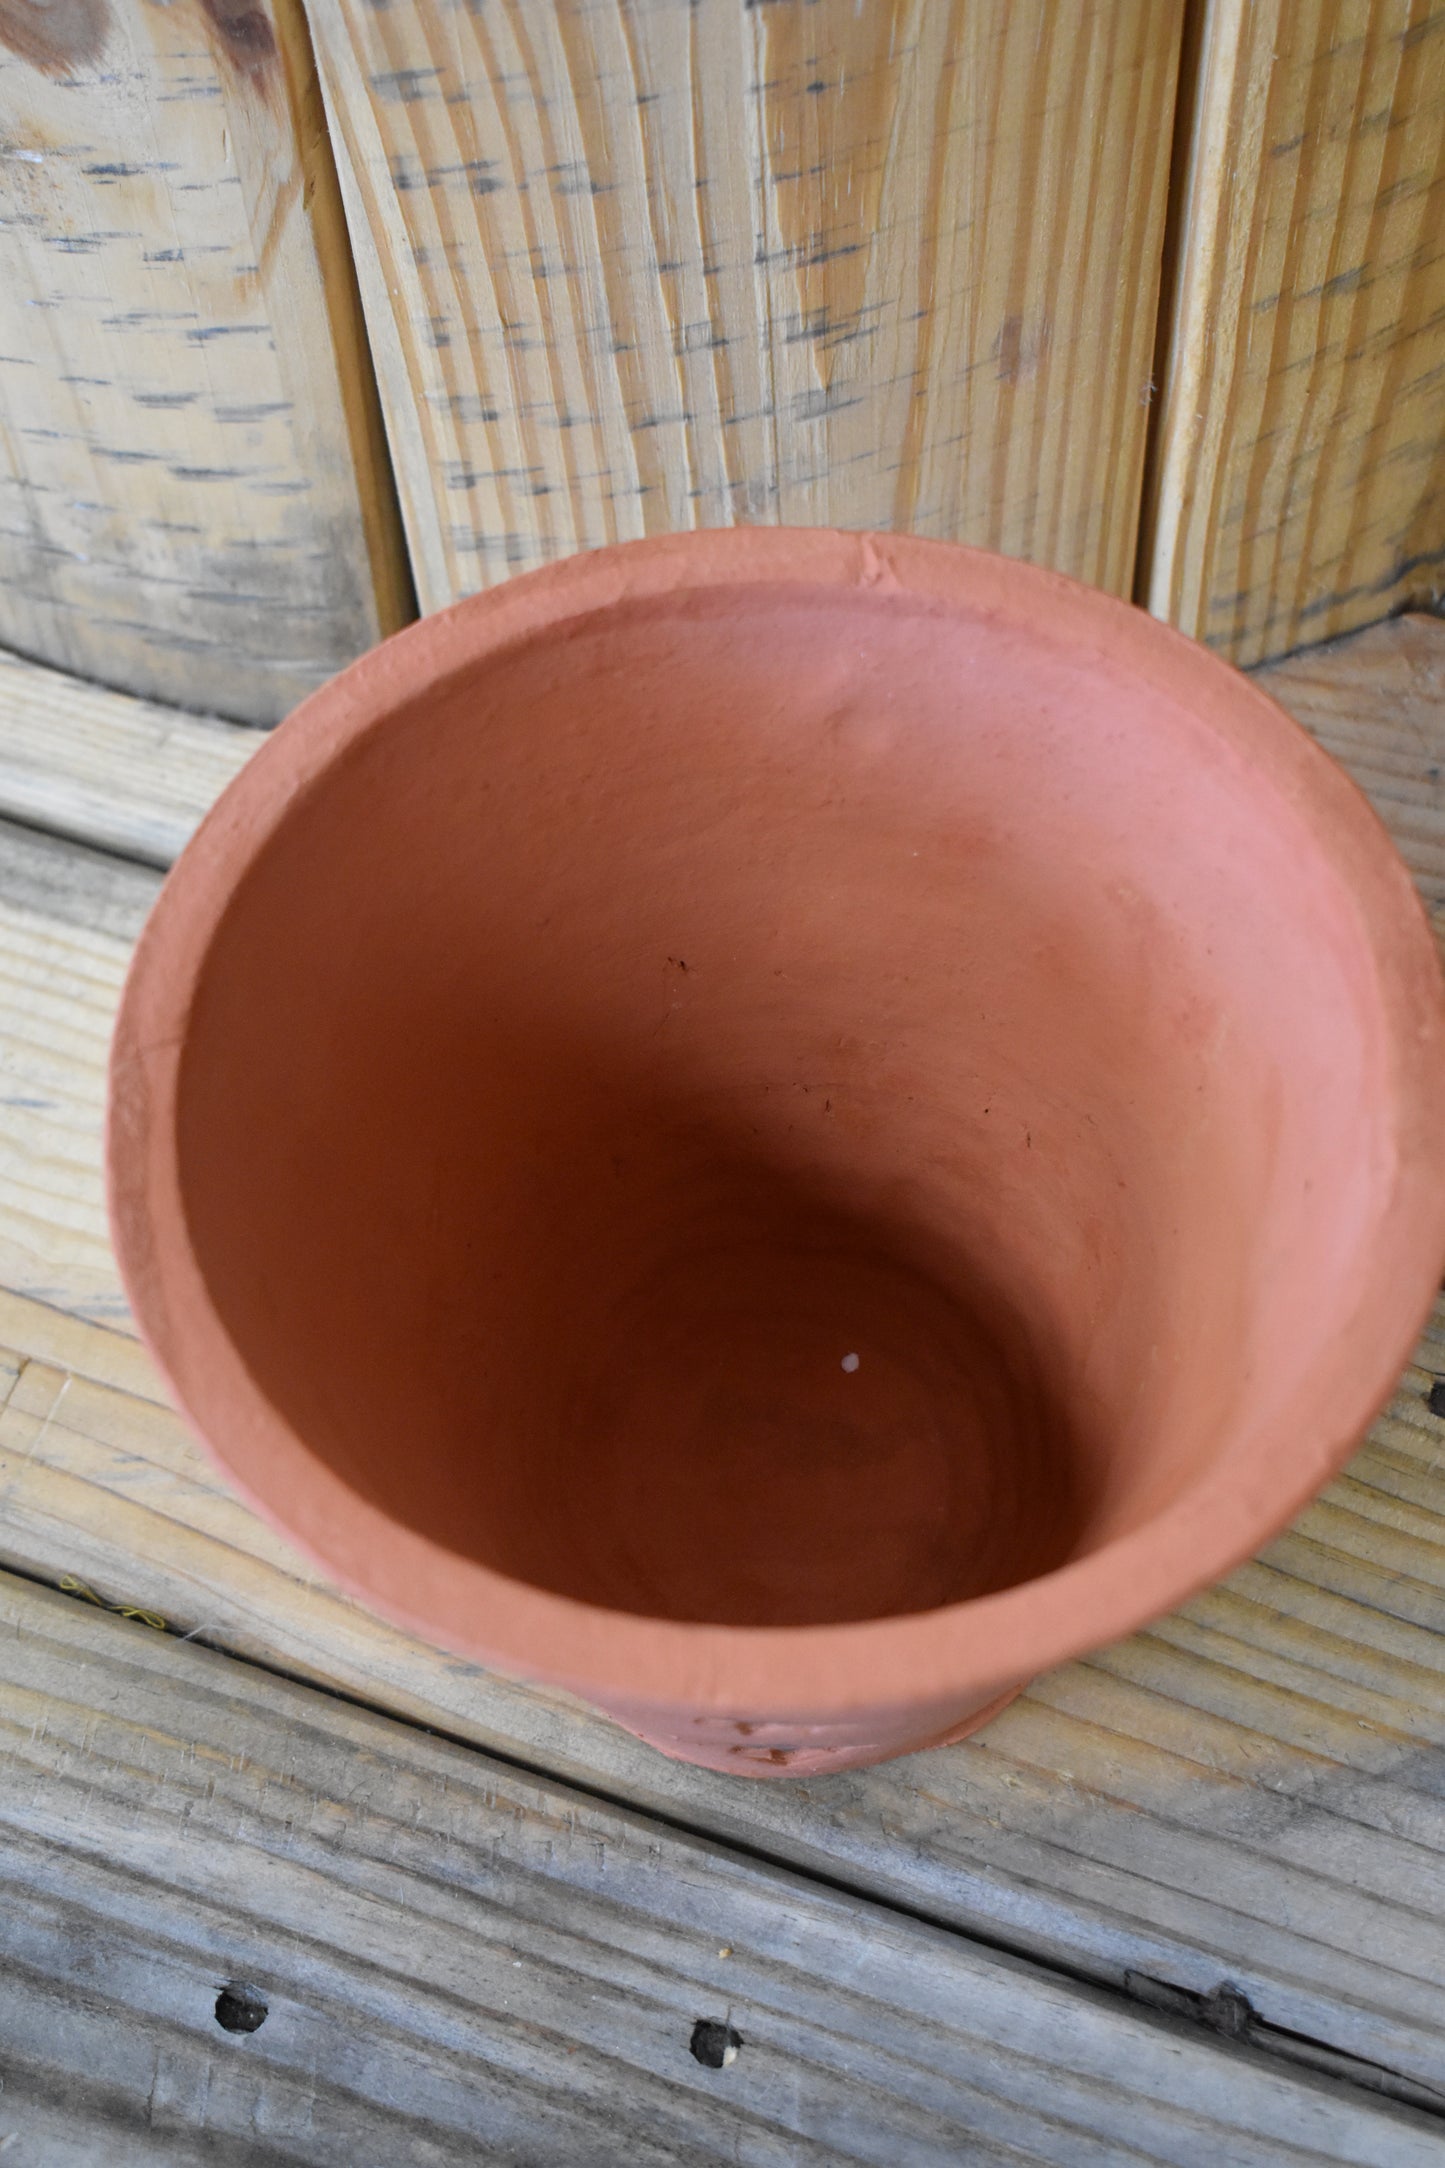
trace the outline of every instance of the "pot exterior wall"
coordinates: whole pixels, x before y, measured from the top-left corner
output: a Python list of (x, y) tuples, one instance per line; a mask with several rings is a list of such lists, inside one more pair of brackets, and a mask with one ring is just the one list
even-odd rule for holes
[(698, 1715), (621, 1701), (601, 1704), (604, 1713), (649, 1745), (672, 1758), (730, 1775), (762, 1779), (810, 1777), (866, 1766), (961, 1740), (992, 1720), (1028, 1683), (1019, 1681), (1001, 1690), (990, 1688), (961, 1706), (898, 1705), (864, 1712), (848, 1719), (818, 1724), (804, 1720), (755, 1722), (742, 1718)]

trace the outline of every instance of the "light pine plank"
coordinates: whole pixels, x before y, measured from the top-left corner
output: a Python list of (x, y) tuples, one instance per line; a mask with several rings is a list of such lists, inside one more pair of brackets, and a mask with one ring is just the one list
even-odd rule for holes
[(1168, 352), (1144, 572), (1150, 608), (1244, 663), (1254, 663), (1445, 594), (1445, 10), (1437, 0), (1205, 0), (1174, 289), (1166, 301)]
[[(1355, 2057), (1364, 2076), (1445, 2104), (1445, 1680), (1445, 1428), (1424, 1403), (1432, 1376), (1445, 1376), (1445, 1324), (1437, 1324), (1391, 1410), (1344, 1478), (1263, 1556), (1144, 1635), (1039, 1681), (976, 1742), (823, 1782), (752, 1786), (671, 1765), (573, 1703), (483, 1673), (394, 1632), (335, 1594), (232, 1497), (190, 1446), (131, 1337), (105, 1250), (95, 1146), (105, 1034), (127, 942), (155, 887), (145, 870), (12, 831), (0, 856), (0, 951), (13, 974), (33, 952), (36, 995), (3, 999), (5, 1077), (20, 1074), (19, 1107), (0, 1107), (0, 1130), (14, 1170), (0, 1179), (6, 1294), (1, 1303), (0, 1557), (46, 1579), (76, 1575), (107, 1600), (156, 1609), (181, 1629), (555, 1773), (1148, 1997), (1169, 1986), (1206, 1998), (1230, 1982), (1248, 1998), (1253, 2036), (1299, 2058)], [(1411, 817), (1445, 750), (1445, 626), (1403, 619), (1266, 678), (1373, 788), (1429, 895), (1445, 870), (1430, 823)]]
[(130, 951), (161, 881), (146, 868), (0, 822), (0, 1285), (91, 1319), (115, 1319), (129, 1328), (129, 1314), (110, 1250), (105, 1214), (100, 1152), (108, 1040)]
[(57, 834), (163, 868), (175, 859), (216, 797), (262, 741), (261, 733), (97, 687), (0, 650), (0, 813)]
[(574, 549), (654, 532), (758, 521), (888, 528), (987, 543), (1125, 591), (1131, 583), (1181, 14), (1176, 0), (877, 0), (509, 0), (479, 8), (461, 0), (317, 0), (311, 14), (418, 585), (425, 608)]
[(275, 722), (301, 695), (406, 615), (405, 564), (300, 0), (181, 0), (169, 6), (98, 0), (42, 8), (17, 0), (0, 17), (0, 284), (7, 298), (0, 340), (0, 638), (14, 648), (103, 683), (252, 722)]
[[(1440, 2160), (1439, 2126), (1282, 2071), (936, 1930), (156, 1633), (0, 1578), (0, 2016), (7, 2061), (0, 2130), (24, 2145), (89, 2134), (107, 2160), (126, 2159), (127, 2124), (154, 2147), (133, 2157), (349, 2164), (359, 2158), (611, 2163), (872, 2164), (1232, 2162), (1243, 2168), (1332, 2161), (1418, 2168)], [(233, 1982), (266, 2010), (256, 2031), (227, 2035), (215, 2021), (217, 1989)], [(689, 2051), (696, 2021), (710, 2017), (738, 2036), (731, 2064), (708, 2070)]]

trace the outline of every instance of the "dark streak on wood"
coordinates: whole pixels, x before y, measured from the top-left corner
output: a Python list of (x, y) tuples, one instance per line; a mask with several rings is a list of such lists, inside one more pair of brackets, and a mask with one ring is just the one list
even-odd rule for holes
[(258, 0), (199, 0), (203, 16), (217, 34), (217, 48), (221, 56), (240, 74), (261, 86), (268, 82), (277, 51), (277, 41), (270, 18)]
[(994, 346), (994, 352), (999, 380), (1009, 386), (1027, 381), (1035, 372), (1051, 343), (1052, 327), (1049, 317), (1043, 315), (1034, 326), (1026, 326), (1023, 316), (1011, 314), (1004, 320)]
[(107, 0), (0, 0), (0, 41), (19, 58), (51, 77), (69, 77), (94, 65), (104, 48), (111, 25)]

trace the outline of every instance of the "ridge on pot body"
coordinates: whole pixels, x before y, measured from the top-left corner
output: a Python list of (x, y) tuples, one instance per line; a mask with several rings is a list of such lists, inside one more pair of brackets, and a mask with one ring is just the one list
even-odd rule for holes
[(115, 1241), (138, 1322), (184, 1412), (237, 1486), (330, 1574), (384, 1613), (472, 1658), (573, 1688), (670, 1753), (747, 1775), (795, 1774), (880, 1759), (972, 1728), (1033, 1672), (1135, 1628), (1259, 1547), (1341, 1463), (1392, 1386), (1431, 1300), (1445, 1248), (1445, 1006), (1432, 941), (1402, 866), (1354, 785), (1255, 687), (1177, 633), (1061, 577), (954, 546), (810, 530), (696, 533), (569, 559), (408, 628), (310, 698), (226, 792), (169, 879), (133, 962), (113, 1049), (109, 1149)]

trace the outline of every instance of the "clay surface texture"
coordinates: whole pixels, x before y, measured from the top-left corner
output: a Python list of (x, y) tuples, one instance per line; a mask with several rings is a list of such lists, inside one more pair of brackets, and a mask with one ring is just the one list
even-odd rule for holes
[(233, 785), (178, 865), (138, 952), (114, 1050), (111, 1146), (117, 1242), (138, 1318), (184, 1409), (245, 1492), (365, 1600), (472, 1656), (574, 1687), (671, 1752), (757, 1776), (867, 1762), (971, 1727), (1032, 1671), (1130, 1629), (1259, 1546), (1340, 1463), (1385, 1395), (1426, 1311), (1445, 1246), (1445, 1037), (1438, 966), (1406, 873), (1354, 787), (1258, 689), (1142, 615), (1055, 576), (943, 545), (778, 531), (691, 536), (574, 559), (410, 628), (309, 700)]

